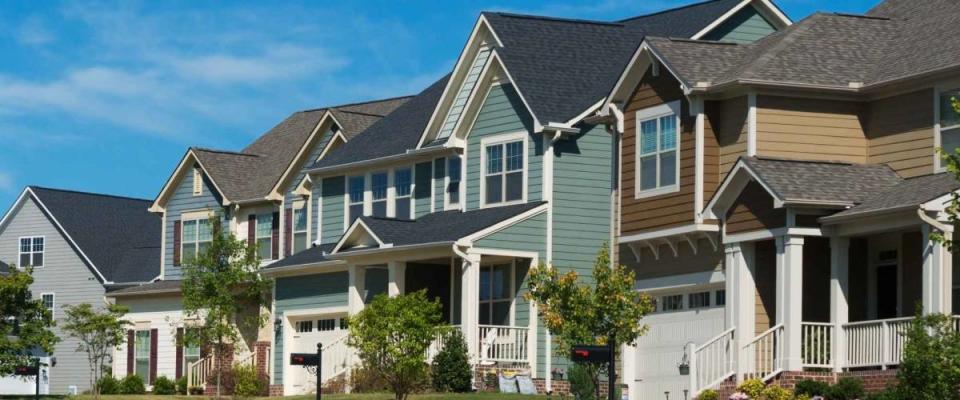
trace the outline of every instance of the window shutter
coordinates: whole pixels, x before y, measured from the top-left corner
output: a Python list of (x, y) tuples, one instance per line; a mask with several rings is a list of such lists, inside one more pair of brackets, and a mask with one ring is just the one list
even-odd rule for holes
[(279, 250), (280, 242), (279, 230), (280, 226), (280, 213), (274, 211), (272, 221), (272, 230), (271, 234), (272, 240), (272, 250), (271, 248), (272, 259), (275, 260), (280, 258)]
[(293, 208), (287, 208), (286, 210), (284, 219), (285, 223), (285, 238), (284, 242), (285, 244), (284, 251), (285, 256), (290, 256), (292, 253), (293, 242), (292, 237), (293, 237), (292, 232), (293, 228), (292, 224), (292, 220)]
[(153, 384), (156, 378), (157, 374), (157, 357), (158, 335), (158, 329), (151, 329), (151, 345), (149, 359), (150, 371), (149, 384)]
[(174, 221), (173, 233), (174, 237), (173, 242), (173, 266), (180, 266), (181, 262), (181, 221)]
[(177, 328), (176, 335), (176, 359), (175, 376), (177, 380), (183, 376), (183, 353), (184, 328)]
[(134, 371), (134, 362), (135, 340), (135, 332), (132, 330), (128, 330), (127, 335), (127, 365), (126, 372), (128, 376), (133, 375)]
[(256, 246), (256, 215), (252, 214), (248, 216), (248, 246)]

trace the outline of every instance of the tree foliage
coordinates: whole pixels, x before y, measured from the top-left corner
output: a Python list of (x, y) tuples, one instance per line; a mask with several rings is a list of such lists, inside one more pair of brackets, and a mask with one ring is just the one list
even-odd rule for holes
[(0, 274), (0, 376), (11, 375), (17, 366), (32, 365), (31, 351), (40, 350), (49, 354), (53, 352), (54, 346), (60, 340), (50, 329), (54, 324), (51, 313), (43, 304), (40, 299), (34, 299), (29, 287), (33, 283), (32, 270), (28, 267), (22, 270), (11, 265), (7, 274)]
[(395, 400), (406, 400), (409, 394), (424, 387), (428, 377), (426, 359), (427, 350), (442, 328), (442, 307), (438, 301), (429, 301), (424, 290), (395, 297), (389, 297), (383, 294), (377, 296), (364, 309), (349, 320), (350, 335), (348, 341), (349, 345), (356, 349), (365, 369), (375, 372), (386, 382), (395, 395)]
[(87, 302), (82, 304), (65, 306), (65, 317), (62, 329), (68, 336), (78, 339), (78, 345), (76, 350), (87, 354), (91, 386), (95, 398), (99, 399), (101, 392), (98, 384), (111, 358), (113, 350), (123, 342), (125, 329), (131, 323), (123, 318), (129, 310), (124, 306), (113, 304), (101, 309), (97, 309)]
[[(265, 325), (269, 317), (263, 307), (269, 303), (270, 283), (259, 275), (260, 260), (254, 247), (224, 231), (220, 218), (212, 217), (209, 222), (212, 230), (212, 241), (193, 258), (186, 258), (183, 263), (183, 284), (182, 288), (184, 315), (187, 320), (199, 320), (202, 329), (186, 329), (183, 338), (185, 345), (202, 346), (212, 343), (216, 345), (216, 352), (226, 351), (227, 345), (239, 342), (241, 338), (241, 330), (258, 329)], [(220, 394), (220, 380), (224, 368), (216, 368), (217, 396)]]
[(466, 342), (462, 333), (459, 329), (453, 329), (444, 334), (445, 340), (442, 348), (434, 358), (431, 370), (433, 387), (436, 392), (456, 392), (460, 393), (470, 391), (472, 387), (473, 372), (470, 363)]
[(953, 329), (953, 317), (937, 314), (921, 316), (913, 320), (907, 330), (903, 356), (898, 373), (898, 383), (895, 391), (899, 398), (915, 400), (960, 400), (960, 337), (960, 333)]

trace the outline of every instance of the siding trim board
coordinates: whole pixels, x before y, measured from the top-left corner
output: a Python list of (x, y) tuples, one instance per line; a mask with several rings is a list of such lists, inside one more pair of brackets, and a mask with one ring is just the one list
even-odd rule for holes
[(203, 170), (203, 174), (215, 189), (222, 200), (223, 205), (230, 205), (231, 203), (210, 176), (206, 169), (195, 155), (191, 147), (183, 157), (177, 167), (165, 183), (160, 193), (149, 210), (153, 212), (164, 212), (169, 201), (175, 193), (171, 191), (178, 187), (182, 182), (189, 167), (198, 166)]

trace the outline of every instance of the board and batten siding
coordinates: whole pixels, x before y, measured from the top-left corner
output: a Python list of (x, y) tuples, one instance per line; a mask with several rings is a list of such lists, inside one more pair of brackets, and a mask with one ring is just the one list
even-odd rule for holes
[(320, 238), (323, 244), (337, 243), (344, 231), (345, 205), (345, 176), (332, 177), (323, 178), (321, 185), (315, 185), (313, 191), (315, 197), (320, 199), (322, 195), (321, 227)]
[(837, 161), (864, 164), (867, 160), (867, 140), (859, 117), (862, 108), (861, 103), (827, 100), (802, 99), (771, 96), (757, 96), (757, 154), (762, 156), (819, 161)]
[(165, 280), (180, 279), (182, 275), (182, 268), (174, 265), (174, 222), (180, 221), (182, 213), (207, 210), (221, 212), (222, 200), (205, 174), (202, 175), (204, 182), (200, 196), (193, 196), (193, 166), (185, 169), (180, 180), (176, 184), (174, 192), (165, 205), (166, 221), (164, 243), (164, 261), (163, 272)]
[[(348, 303), (348, 272), (344, 271), (302, 276), (276, 278), (275, 287), (274, 317), (284, 318), (285, 311), (331, 307), (345, 307)], [(284, 354), (283, 332), (276, 332), (273, 353), (274, 361), (274, 384), (283, 384)]]
[(933, 119), (934, 115), (933, 90), (928, 88), (914, 92), (877, 100), (866, 104), (863, 115), (865, 129), (869, 147), (868, 162), (872, 164), (886, 164), (903, 177), (911, 177), (933, 173), (934, 137)]
[(751, 43), (761, 39), (772, 33), (776, 32), (774, 25), (767, 20), (754, 6), (751, 5), (744, 8), (719, 25), (702, 38), (706, 40), (726, 41), (740, 43)]
[[(176, 380), (176, 365), (178, 361), (176, 355), (176, 329), (183, 326), (184, 319), (182, 299), (179, 295), (162, 295), (164, 296), (125, 297), (117, 298), (116, 304), (127, 306), (130, 310), (125, 319), (133, 324), (129, 329), (157, 329), (157, 378), (164, 376), (172, 380)], [(126, 334), (121, 344), (115, 351), (113, 358), (113, 371), (114, 377), (121, 379), (126, 376), (127, 366), (127, 345)], [(182, 375), (186, 376), (185, 368)]]
[[(32, 198), (28, 198), (17, 208), (10, 211), (11, 217), (5, 225), (0, 227), (0, 260), (8, 264), (19, 264), (19, 238), (27, 236), (44, 236), (44, 266), (35, 268), (33, 272), (34, 283), (29, 287), (35, 299), (39, 299), (43, 293), (54, 293), (54, 318), (62, 325), (65, 312), (62, 306), (89, 303), (95, 306), (103, 306), (104, 288), (87, 265)], [(57, 366), (50, 369), (50, 394), (66, 394), (69, 387), (75, 385), (81, 392), (89, 389), (88, 363), (85, 354), (76, 351), (78, 340), (68, 337), (59, 327), (54, 327), (53, 332), (63, 340), (54, 346), (54, 354), (57, 358)]]
[(491, 86), (467, 137), (466, 178), (466, 209), (471, 210), (480, 208), (480, 182), (483, 169), (481, 162), (481, 140), (486, 137), (521, 132), (527, 132), (526, 162), (527, 166), (527, 201), (539, 201), (542, 196), (542, 135), (532, 134), (533, 120), (511, 83)]

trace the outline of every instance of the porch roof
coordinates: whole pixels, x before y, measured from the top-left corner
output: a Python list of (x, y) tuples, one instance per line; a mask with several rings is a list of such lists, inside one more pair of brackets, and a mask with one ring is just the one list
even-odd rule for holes
[(127, 287), (107, 292), (106, 297), (125, 296), (130, 296), (165, 293), (181, 292), (182, 280), (162, 280), (130, 287)]
[(315, 246), (287, 257), (263, 267), (263, 269), (268, 271), (290, 266), (314, 264), (331, 261), (327, 256), (337, 244), (333, 243), (319, 245)]
[(960, 184), (953, 175), (945, 173), (927, 175), (904, 179), (897, 184), (871, 196), (856, 206), (832, 215), (821, 218), (821, 222), (828, 223), (850, 218), (911, 207), (918, 207), (922, 204), (940, 197), (960, 188)]

